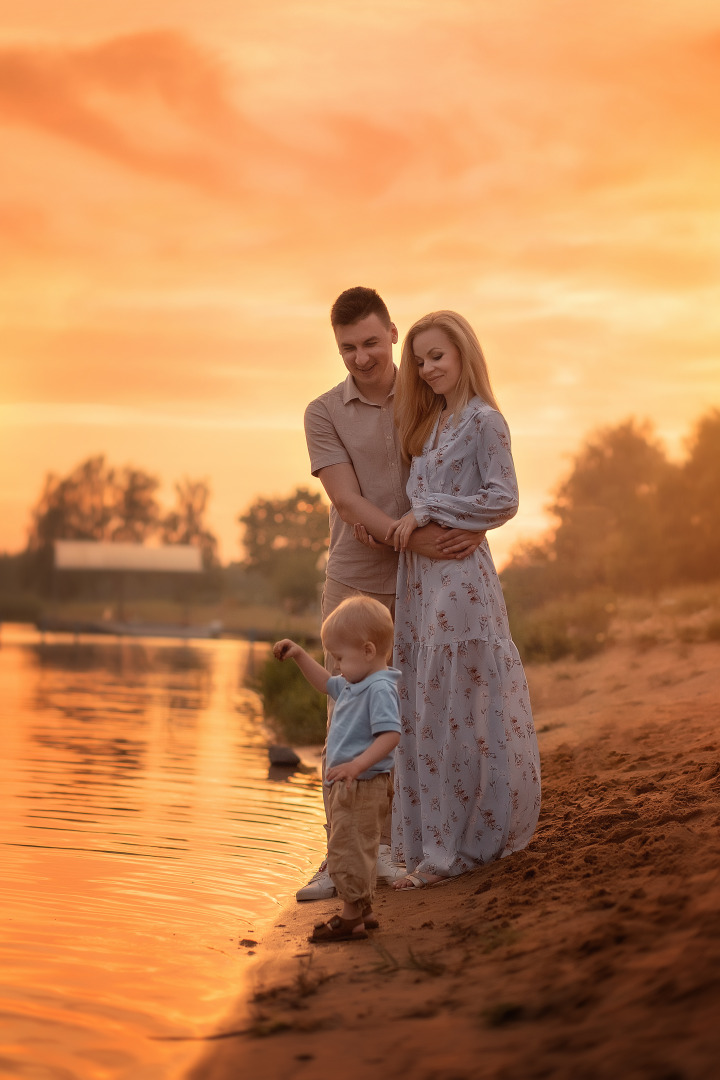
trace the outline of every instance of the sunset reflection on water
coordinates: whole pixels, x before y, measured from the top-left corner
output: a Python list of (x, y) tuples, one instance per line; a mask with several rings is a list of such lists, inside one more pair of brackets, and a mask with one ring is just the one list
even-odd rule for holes
[(243, 988), (250, 950), (242, 945), (276, 914), (322, 853), (322, 809), (316, 776), (300, 773), (270, 777), (258, 699), (242, 685), (250, 656), (245, 643), (222, 641), (179, 646), (174, 643), (60, 639), (41, 643), (33, 632), (3, 627), (0, 672), (5, 757), (0, 835), (3, 863), (0, 1007), (5, 1017), (0, 1076), (136, 1078), (181, 1076), (198, 1051), (198, 1043), (156, 1041), (157, 1037), (205, 1035), (217, 1030)]

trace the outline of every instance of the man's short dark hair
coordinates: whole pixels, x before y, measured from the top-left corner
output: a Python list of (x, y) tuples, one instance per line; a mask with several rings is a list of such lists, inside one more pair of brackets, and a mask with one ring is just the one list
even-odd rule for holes
[(374, 289), (358, 286), (346, 290), (338, 297), (331, 309), (331, 323), (333, 327), (353, 325), (372, 314), (376, 314), (387, 328), (391, 327), (391, 318), (387, 307), (381, 297)]

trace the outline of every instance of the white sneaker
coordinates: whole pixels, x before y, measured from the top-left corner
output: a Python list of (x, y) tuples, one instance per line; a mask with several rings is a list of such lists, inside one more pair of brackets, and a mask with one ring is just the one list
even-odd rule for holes
[(406, 870), (404, 866), (393, 862), (391, 856), (391, 849), (389, 845), (385, 844), (380, 844), (377, 862), (377, 880), (389, 883), (406, 876)]
[(327, 862), (324, 861), (306, 885), (296, 892), (296, 900), (300, 902), (329, 899), (336, 895), (336, 890), (330, 877), (327, 867)]

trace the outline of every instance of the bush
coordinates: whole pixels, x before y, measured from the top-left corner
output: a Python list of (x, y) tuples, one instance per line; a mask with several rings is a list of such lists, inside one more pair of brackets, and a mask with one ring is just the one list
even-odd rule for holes
[[(293, 660), (279, 662), (271, 654), (250, 682), (251, 687), (261, 696), (266, 719), (278, 737), (292, 745), (317, 745), (325, 742), (327, 724), (327, 697), (310, 686)], [(316, 657), (322, 664), (322, 655)]]
[(37, 597), (31, 594), (23, 593), (2, 593), (0, 597), (0, 622), (34, 623), (40, 615), (41, 606)]
[(523, 660), (544, 662), (555, 661), (567, 656), (584, 659), (602, 650), (608, 642), (608, 628), (615, 606), (609, 594), (603, 590), (552, 601), (530, 611), (514, 606), (508, 608), (513, 637)]

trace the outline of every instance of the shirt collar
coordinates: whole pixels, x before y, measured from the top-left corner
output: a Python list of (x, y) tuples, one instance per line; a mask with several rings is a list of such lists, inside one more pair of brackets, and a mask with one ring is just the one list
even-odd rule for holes
[[(343, 404), (347, 404), (352, 400), (356, 399), (372, 406), (380, 408), (381, 406), (374, 402), (369, 401), (361, 392), (357, 386), (351, 374), (348, 374), (343, 385)], [(394, 372), (394, 378), (392, 387), (388, 395), (388, 399), (394, 397), (394, 393), (397, 377), (397, 367), (393, 364)]]
[(389, 666), (388, 668), (371, 674), (357, 683), (352, 683), (346, 682), (346, 686), (349, 687), (351, 695), (356, 695), (362, 693), (374, 683), (379, 682), (388, 682), (395, 685), (401, 677), (402, 674), (400, 670)]

